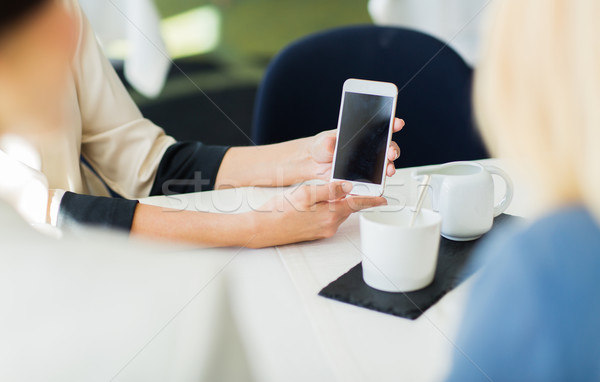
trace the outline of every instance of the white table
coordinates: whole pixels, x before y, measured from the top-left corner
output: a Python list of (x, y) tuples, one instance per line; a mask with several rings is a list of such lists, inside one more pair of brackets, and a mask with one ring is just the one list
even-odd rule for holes
[[(360, 262), (358, 217), (354, 215), (347, 220), (332, 239), (259, 250), (245, 250), (229, 265), (235, 313), (242, 330), (242, 335), (257, 380), (264, 381), (434, 381), (442, 379), (448, 369), (453, 343), (471, 281), (468, 281), (450, 293), (418, 319), (413, 321), (360, 308), (317, 296), (321, 289)], [(170, 197), (157, 197), (145, 199), (143, 203), (173, 208), (230, 213), (246, 211), (253, 206), (259, 206), (282, 189), (249, 188), (208, 192)], [(403, 169), (387, 182), (386, 196), (413, 203), (418, 189), (410, 176), (412, 169)], [(533, 213), (528, 192), (515, 178), (515, 198), (507, 213), (526, 216)], [(502, 167), (510, 173), (514, 173), (498, 160), (479, 161)], [(503, 187), (497, 187), (497, 195), (503, 194)], [(239, 250), (233, 248), (225, 251), (234, 254)]]

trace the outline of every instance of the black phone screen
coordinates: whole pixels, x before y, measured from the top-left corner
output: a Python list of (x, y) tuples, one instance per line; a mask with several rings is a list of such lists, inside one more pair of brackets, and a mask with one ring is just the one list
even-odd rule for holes
[(387, 142), (394, 101), (393, 97), (380, 96), (357, 93), (345, 92), (336, 155), (336, 160), (333, 177), (339, 179), (377, 184), (382, 184), (384, 164), (386, 160)]

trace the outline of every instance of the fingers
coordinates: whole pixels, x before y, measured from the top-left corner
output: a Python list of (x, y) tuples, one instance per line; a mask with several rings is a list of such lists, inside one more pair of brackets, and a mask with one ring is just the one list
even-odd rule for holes
[(397, 118), (396, 118), (394, 122), (393, 131), (395, 132), (393, 133), (401, 131), (405, 125), (405, 121), (401, 119)]
[(352, 184), (348, 182), (335, 182), (331, 183), (316, 185), (306, 185), (294, 190), (293, 194), (298, 201), (303, 205), (307, 206), (311, 206), (321, 202), (333, 201), (341, 199), (347, 196), (352, 189)]
[(359, 211), (364, 209), (369, 208), (385, 205), (387, 205), (387, 200), (382, 197), (367, 197), (355, 196), (351, 196), (339, 202), (345, 203), (346, 207), (350, 213)]
[(398, 145), (395, 141), (391, 141), (390, 147), (388, 151), (388, 160), (393, 162), (399, 158), (401, 153), (400, 149)]
[(388, 163), (386, 170), (386, 175), (389, 177), (393, 177), (391, 176), (395, 175), (396, 171), (395, 165), (392, 163)]
[(389, 177), (393, 176), (396, 172), (396, 167), (395, 169), (394, 161), (398, 159), (400, 156), (401, 151), (397, 143), (393, 141), (390, 145), (390, 149), (388, 151), (388, 163), (386, 169), (386, 175)]
[(317, 190), (317, 198), (316, 202), (327, 201), (331, 201), (341, 199), (347, 196), (349, 192), (351, 192), (353, 187), (350, 182), (335, 182), (324, 185)]

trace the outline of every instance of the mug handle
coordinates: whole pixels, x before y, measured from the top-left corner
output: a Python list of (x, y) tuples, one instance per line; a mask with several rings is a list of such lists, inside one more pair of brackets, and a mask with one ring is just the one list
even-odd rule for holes
[(506, 192), (499, 204), (494, 207), (494, 218), (506, 211), (512, 201), (513, 197), (514, 189), (513, 183), (509, 176), (506, 172), (499, 168), (495, 166), (485, 166), (485, 168), (490, 174), (499, 176), (503, 179), (506, 185)]

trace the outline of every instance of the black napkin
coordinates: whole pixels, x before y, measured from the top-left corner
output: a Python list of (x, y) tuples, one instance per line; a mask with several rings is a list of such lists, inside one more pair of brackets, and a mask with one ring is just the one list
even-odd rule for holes
[[(405, 293), (393, 293), (380, 291), (369, 287), (362, 279), (362, 263), (358, 264), (349, 271), (323, 289), (318, 295), (384, 313), (414, 320), (430, 307), (440, 300), (443, 296), (456, 287), (478, 269), (474, 267), (465, 266), (471, 257), (474, 248), (481, 239), (467, 242), (457, 242), (442, 238), (440, 243), (439, 256), (434, 281), (427, 287), (417, 291)], [(492, 231), (498, 230), (502, 226), (521, 218), (503, 214), (496, 218)]]

